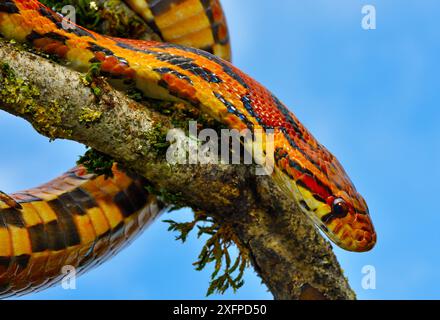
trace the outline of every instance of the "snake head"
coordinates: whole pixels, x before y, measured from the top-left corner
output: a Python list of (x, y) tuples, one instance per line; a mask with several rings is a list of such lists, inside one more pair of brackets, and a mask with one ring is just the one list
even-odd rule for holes
[(371, 250), (374, 246), (376, 242), (376, 235), (366, 202), (358, 193), (355, 197), (350, 197), (346, 192), (339, 192), (339, 194), (328, 197), (326, 202), (330, 210), (328, 214), (322, 216), (321, 220), (324, 225), (322, 227), (332, 240), (344, 249), (351, 251), (362, 252)]

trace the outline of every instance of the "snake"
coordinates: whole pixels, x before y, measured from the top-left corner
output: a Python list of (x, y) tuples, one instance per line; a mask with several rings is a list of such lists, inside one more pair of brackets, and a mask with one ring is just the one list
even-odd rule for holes
[[(69, 27), (64, 26), (67, 19), (35, 0), (0, 0), (0, 34), (3, 38), (26, 44), (36, 51), (56, 56), (58, 61), (79, 72), (87, 73), (93, 64), (99, 64), (100, 72), (112, 84), (128, 81), (146, 98), (183, 103), (197, 108), (228, 128), (240, 130), (261, 130), (272, 136), (274, 143), (274, 169), (271, 174), (276, 186), (299, 207), (328, 238), (345, 250), (363, 252), (372, 249), (376, 242), (376, 234), (366, 202), (358, 192), (339, 161), (313, 136), (290, 110), (274, 94), (232, 64), (230, 40), (225, 15), (219, 0), (123, 0), (158, 36), (160, 41), (125, 39), (102, 35), (69, 22)], [(0, 298), (41, 290), (57, 283), (64, 276), (60, 271), (63, 266), (71, 265), (81, 274), (112, 257), (133, 240), (159, 215), (166, 209), (166, 205), (145, 188), (147, 181), (137, 174), (123, 170), (114, 164), (112, 178), (90, 173), (80, 165), (52, 181), (38, 187), (8, 195), (0, 192)]]

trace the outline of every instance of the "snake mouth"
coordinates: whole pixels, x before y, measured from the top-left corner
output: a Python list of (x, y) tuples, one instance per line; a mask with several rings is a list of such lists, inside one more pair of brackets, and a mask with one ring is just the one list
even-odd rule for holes
[(327, 204), (329, 208), (329, 212), (320, 217), (321, 222), (329, 238), (342, 248), (349, 251), (362, 252), (369, 251), (375, 246), (376, 240), (376, 233), (370, 217), (368, 207), (364, 199), (359, 195), (350, 201), (348, 196), (345, 192), (341, 192), (336, 196), (331, 196), (327, 198)]
[(371, 219), (368, 214), (360, 213), (353, 213), (355, 214), (350, 214), (343, 218), (337, 218), (332, 220), (327, 226), (332, 240), (345, 250), (357, 252), (363, 252), (370, 251), (375, 245), (377, 240), (377, 236), (372, 223)]

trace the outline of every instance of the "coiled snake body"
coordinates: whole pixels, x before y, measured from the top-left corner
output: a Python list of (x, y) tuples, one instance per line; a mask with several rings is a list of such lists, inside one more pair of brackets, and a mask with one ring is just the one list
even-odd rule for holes
[[(55, 55), (77, 71), (86, 72), (93, 63), (99, 63), (101, 70), (110, 81), (121, 79), (131, 80), (145, 97), (171, 101), (183, 101), (199, 108), (231, 129), (273, 129), (275, 148), (275, 167), (273, 175), (276, 182), (334, 242), (345, 249), (353, 251), (367, 251), (375, 245), (376, 236), (365, 201), (358, 193), (337, 159), (316, 140), (282, 102), (262, 86), (226, 61), (230, 59), (229, 39), (223, 12), (218, 0), (163, 0), (157, 1), (125, 0), (166, 43), (123, 39), (103, 36), (80, 27), (63, 28), (63, 18), (35, 0), (0, 0), (0, 34), (5, 38), (28, 43), (38, 50)], [(77, 167), (51, 182), (40, 187), (6, 196), (0, 194), (0, 246), (0, 296), (26, 293), (56, 283), (60, 276), (60, 268), (65, 265), (73, 265), (83, 272), (114, 254), (130, 241), (163, 209), (163, 205), (145, 190), (143, 177), (113, 169), (114, 177), (109, 179), (85, 173), (85, 168)]]

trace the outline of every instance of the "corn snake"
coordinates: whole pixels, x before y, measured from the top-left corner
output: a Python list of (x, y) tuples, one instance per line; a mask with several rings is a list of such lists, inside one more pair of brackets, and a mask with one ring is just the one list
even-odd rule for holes
[[(227, 62), (207, 52), (229, 59), (230, 53), (226, 24), (219, 3), (215, 1), (189, 0), (155, 1), (153, 6), (144, 1), (126, 1), (137, 12), (160, 34), (163, 40), (177, 44), (132, 40), (107, 37), (79, 27), (68, 31), (63, 28), (59, 16), (36, 1), (0, 1), (0, 33), (6, 38), (29, 43), (38, 50), (58, 56), (79, 71), (86, 72), (91, 64), (98, 62), (103, 73), (111, 80), (127, 79), (134, 82), (146, 97), (175, 101), (182, 101), (197, 106), (230, 128), (275, 129), (276, 165), (274, 177), (279, 184), (332, 240), (345, 249), (355, 251), (366, 251), (373, 247), (376, 237), (365, 202), (356, 190), (336, 158), (321, 145), (280, 101), (258, 83)], [(35, 288), (40, 289), (57, 281), (59, 266), (67, 264), (75, 265), (83, 272), (115, 253), (145, 227), (164, 207), (142, 188), (143, 182), (141, 177), (126, 174), (114, 168), (115, 177), (110, 180), (86, 174), (82, 168), (75, 168), (59, 178), (41, 187), (4, 197), (4, 204), (0, 204), (0, 243), (9, 244), (0, 247), (0, 295), (23, 293)], [(169, 23), (175, 9), (201, 17), (191, 20), (200, 30), (175, 37), (177, 27)], [(20, 205), (14, 208), (14, 200)]]

